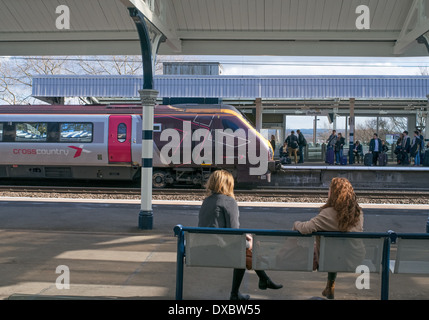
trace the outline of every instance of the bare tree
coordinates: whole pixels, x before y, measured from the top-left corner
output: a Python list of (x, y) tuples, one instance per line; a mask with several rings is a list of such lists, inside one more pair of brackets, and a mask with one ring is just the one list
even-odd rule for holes
[(102, 57), (96, 56), (90, 58), (82, 57), (78, 57), (78, 65), (79, 67), (77, 72), (81, 74), (94, 75), (133, 75), (142, 74), (143, 70), (141, 57), (137, 56), (116, 56)]
[[(401, 117), (388, 117), (384, 118), (375, 118), (369, 119), (363, 123), (357, 125), (355, 132), (356, 140), (359, 140), (362, 144), (366, 145), (370, 142), (373, 137), (374, 133), (378, 133), (379, 139), (386, 139), (386, 136), (390, 134), (398, 134), (406, 130), (408, 125), (407, 122), (407, 118)], [(378, 127), (378, 132), (376, 131)]]
[(429, 71), (428, 67), (419, 67), (419, 75), (427, 76), (429, 75)]
[[(143, 68), (141, 56), (76, 56), (72, 57), (26, 57), (0, 58), (0, 103), (15, 104), (31, 104), (41, 103), (31, 96), (32, 80), (34, 75), (139, 75), (143, 74)], [(155, 74), (159, 75), (163, 73), (163, 61), (184, 61), (184, 57), (164, 56), (159, 56), (155, 68)]]
[(20, 58), (10, 58), (0, 60), (0, 100), (10, 104), (30, 104), (35, 102), (35, 98), (31, 97), (32, 79), (33, 75), (45, 75), (66, 74), (70, 74), (69, 64), (66, 58), (59, 59), (54, 57), (24, 57)]
[(391, 117), (389, 118), (392, 124), (392, 131), (396, 133), (401, 133), (406, 130), (407, 130), (408, 126), (408, 119), (405, 117)]
[(39, 103), (31, 96), (32, 80), (34, 75), (103, 75), (135, 75), (143, 73), (141, 57), (137, 56), (127, 56), (99, 57), (26, 57), (0, 58), (0, 99), (1, 103), (16, 104), (30, 104)]

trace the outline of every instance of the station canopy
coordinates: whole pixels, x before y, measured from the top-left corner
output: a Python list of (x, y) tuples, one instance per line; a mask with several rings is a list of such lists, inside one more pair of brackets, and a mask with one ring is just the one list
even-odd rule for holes
[[(141, 53), (135, 25), (129, 15), (127, 7), (136, 7), (144, 14), (151, 25), (167, 38), (161, 45), (158, 53), (164, 55), (248, 55), (309, 56), (370, 56), (375, 57), (428, 56), (426, 35), (429, 30), (429, 0), (215, 0), (4, 0), (0, 0), (0, 56), (36, 55), (137, 55)], [(56, 11), (61, 4), (69, 7), (70, 29), (58, 29), (56, 23), (60, 16)], [(369, 29), (359, 29), (356, 24), (363, 18), (369, 19)], [(360, 5), (365, 5), (369, 12), (357, 10)]]

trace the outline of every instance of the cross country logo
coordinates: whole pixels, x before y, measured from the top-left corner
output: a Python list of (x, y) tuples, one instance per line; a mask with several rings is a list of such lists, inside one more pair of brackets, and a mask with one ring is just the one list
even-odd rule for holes
[(72, 158), (77, 158), (81, 156), (83, 152), (84, 153), (90, 153), (92, 152), (83, 148), (85, 146), (81, 145), (80, 147), (73, 146), (69, 146), (69, 148), (74, 149), (76, 151), (74, 157)]

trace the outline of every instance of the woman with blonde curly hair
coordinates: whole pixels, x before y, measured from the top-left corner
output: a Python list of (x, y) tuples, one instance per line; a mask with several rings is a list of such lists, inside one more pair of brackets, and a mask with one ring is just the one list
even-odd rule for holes
[[(363, 226), (364, 220), (362, 208), (358, 204), (356, 195), (350, 182), (344, 178), (334, 178), (331, 183), (328, 196), (328, 200), (326, 204), (322, 206), (318, 215), (309, 221), (305, 222), (294, 222), (294, 229), (303, 234), (311, 234), (317, 232), (363, 232)], [(328, 273), (328, 279), (326, 289), (321, 293), (329, 299), (334, 299), (335, 282), (337, 273)], [(315, 250), (315, 271), (318, 266), (318, 260), (320, 249), (320, 237), (317, 236)]]
[[(226, 228), (239, 229), (240, 225), (239, 220), (239, 209), (234, 194), (234, 178), (230, 172), (223, 170), (218, 170), (211, 174), (206, 185), (207, 191), (207, 198), (204, 200), (199, 212), (199, 222), (197, 226), (207, 228)], [(246, 270), (244, 269), (234, 269), (230, 300), (247, 300), (251, 297), (248, 295), (242, 295), (239, 291), (240, 286)], [(259, 270), (254, 270), (259, 278), (259, 287), (261, 290), (272, 289), (279, 289), (284, 286), (276, 284), (269, 278), (265, 271)], [(248, 249), (252, 251), (252, 238), (247, 235), (247, 241)]]

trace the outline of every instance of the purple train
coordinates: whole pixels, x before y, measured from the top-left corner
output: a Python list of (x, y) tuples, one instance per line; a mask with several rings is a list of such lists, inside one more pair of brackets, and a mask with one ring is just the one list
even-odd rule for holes
[[(141, 106), (129, 105), (59, 106), (42, 105), (38, 106), (0, 106), (0, 178), (41, 178), (103, 180), (130, 180), (139, 179), (142, 154), (142, 125)], [(156, 106), (154, 118), (153, 151), (153, 187), (158, 188), (179, 184), (203, 185), (212, 171), (220, 169), (230, 170), (238, 183), (270, 181), (271, 175), (276, 169), (271, 144), (257, 132), (235, 107), (222, 105), (181, 105), (179, 106)]]

